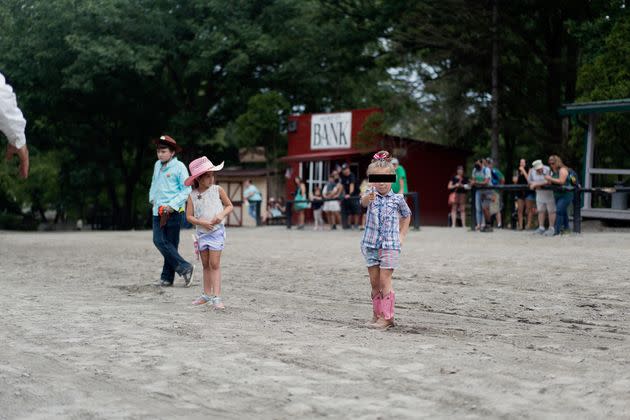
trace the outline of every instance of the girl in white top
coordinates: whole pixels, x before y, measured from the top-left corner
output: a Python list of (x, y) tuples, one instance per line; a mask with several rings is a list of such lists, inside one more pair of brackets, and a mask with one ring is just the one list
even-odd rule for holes
[(224, 248), (226, 236), (224, 222), (227, 215), (233, 210), (233, 206), (226, 193), (220, 186), (214, 184), (214, 177), (213, 172), (223, 169), (224, 162), (215, 167), (205, 156), (192, 161), (189, 166), (192, 175), (185, 181), (186, 186), (195, 185), (187, 201), (186, 212), (187, 221), (195, 225), (197, 236), (197, 247), (203, 267), (203, 294), (193, 301), (193, 305), (202, 305), (210, 303), (217, 309), (225, 309), (221, 297), (221, 278), (220, 261), (221, 253)]

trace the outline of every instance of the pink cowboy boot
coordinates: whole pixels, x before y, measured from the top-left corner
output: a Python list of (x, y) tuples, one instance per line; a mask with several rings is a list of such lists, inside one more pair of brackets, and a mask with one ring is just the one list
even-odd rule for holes
[(382, 317), (378, 320), (376, 324), (377, 328), (382, 329), (387, 329), (394, 326), (394, 314), (395, 298), (395, 294), (392, 289), (390, 292), (382, 297), (381, 304), (381, 311)]
[(382, 317), (381, 313), (382, 313), (381, 305), (382, 303), (382, 297), (380, 292), (379, 292), (372, 296), (373, 316), (372, 321), (367, 323), (370, 325), (375, 324), (378, 320), (378, 319)]

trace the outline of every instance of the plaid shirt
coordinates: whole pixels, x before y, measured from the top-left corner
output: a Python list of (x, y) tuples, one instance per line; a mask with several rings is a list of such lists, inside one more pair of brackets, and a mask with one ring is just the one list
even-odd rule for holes
[(410, 216), (411, 212), (402, 194), (396, 194), (391, 190), (384, 196), (377, 192), (375, 200), (368, 205), (366, 224), (365, 229), (361, 243), (361, 247), (381, 249), (401, 249), (399, 233), (399, 217), (405, 218)]

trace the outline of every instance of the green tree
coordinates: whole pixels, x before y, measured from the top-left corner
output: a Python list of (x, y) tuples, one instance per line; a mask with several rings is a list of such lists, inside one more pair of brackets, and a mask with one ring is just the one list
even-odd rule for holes
[[(20, 101), (28, 120), (28, 141), (35, 149), (60, 151), (59, 191), (65, 206), (83, 215), (90, 207), (108, 209), (114, 214), (117, 227), (132, 227), (138, 215), (147, 212), (146, 194), (152, 161), (151, 140), (166, 131), (185, 147), (183, 161), (205, 152), (220, 150), (229, 157), (244, 140), (233, 133), (237, 118), (259, 120), (267, 118), (261, 108), (271, 97), (264, 92), (277, 92), (289, 105), (272, 100), (273, 109), (319, 111), (370, 105), (374, 103), (373, 87), (386, 71), (377, 65), (381, 49), (377, 35), (383, 33), (384, 20), (375, 25), (357, 25), (343, 10), (315, 0), (297, 2), (286, 0), (192, 0), (184, 2), (177, 0), (7, 0), (0, 3), (1, 49), (0, 65), (20, 94)], [(275, 122), (270, 122), (265, 131), (268, 135), (256, 137), (254, 142), (269, 146), (273, 155), (282, 155), (283, 136), (268, 130)], [(373, 15), (377, 8), (366, 9)]]
[[(587, 55), (579, 71), (577, 89), (580, 101), (597, 101), (630, 98), (630, 13), (619, 7), (618, 13), (612, 14), (598, 22), (597, 26), (600, 30), (592, 41), (599, 47)], [(596, 166), (614, 168), (625, 168), (630, 167), (630, 145), (627, 140), (627, 134), (630, 130), (630, 113), (611, 113), (600, 116), (597, 126), (597, 145)], [(583, 35), (593, 36), (592, 26), (580, 28)]]
[[(597, 20), (619, 5), (612, 1), (569, 1), (547, 2), (540, 0), (529, 0), (517, 2), (498, 2), (497, 36), (498, 64), (498, 79), (499, 157), (509, 173), (516, 159), (523, 156), (531, 159), (548, 153), (575, 154), (563, 140), (561, 122), (557, 112), (562, 103), (575, 101), (577, 70), (582, 46), (573, 29)], [(448, 0), (440, 2), (423, 0), (408, 3), (409, 10), (390, 34), (395, 46), (391, 54), (400, 58), (402, 66), (414, 69), (421, 81), (427, 100), (422, 104), (425, 114), (422, 124), (428, 131), (428, 136), (442, 142), (463, 146), (483, 154), (490, 153), (492, 88), (492, 9), (497, 3), (492, 1)]]
[(247, 111), (236, 119), (235, 126), (235, 132), (237, 143), (243, 147), (265, 146), (267, 158), (272, 161), (286, 152), (286, 130), (284, 122), (289, 112), (289, 102), (277, 92), (270, 91), (253, 96), (249, 99)]

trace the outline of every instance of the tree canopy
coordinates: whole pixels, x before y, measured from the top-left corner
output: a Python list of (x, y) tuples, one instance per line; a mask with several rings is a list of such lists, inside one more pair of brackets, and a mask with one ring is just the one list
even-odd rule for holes
[[(540, 0), (514, 2), (458, 0), (303, 0), (21, 0), (4, 0), (0, 5), (0, 69), (17, 91), (19, 103), (28, 121), (27, 136), (32, 155), (34, 174), (47, 173), (45, 182), (39, 174), (25, 181), (8, 182), (13, 169), (5, 164), (0, 170), (0, 212), (19, 212), (28, 206), (35, 214), (52, 207), (81, 218), (91, 209), (101, 209), (114, 215), (113, 225), (127, 229), (141, 223), (148, 208), (146, 197), (154, 155), (151, 140), (166, 132), (184, 146), (184, 162), (200, 154), (222, 154), (229, 163), (236, 163), (238, 147), (265, 146), (271, 163), (286, 151), (285, 121), (288, 113), (320, 112), (377, 106), (385, 111), (384, 129), (395, 134), (464, 147), (488, 155), (491, 148), (491, 112), (494, 105), (498, 116), (498, 156), (509, 167), (519, 156), (555, 152), (578, 160), (582, 146), (563, 135), (557, 108), (566, 101), (630, 97), (628, 79), (629, 16), (624, 1), (614, 0), (545, 2)], [(498, 83), (493, 102), (492, 55), (497, 57)], [(499, 12), (493, 25), (493, 7)], [(609, 128), (612, 137), (622, 135)]]

